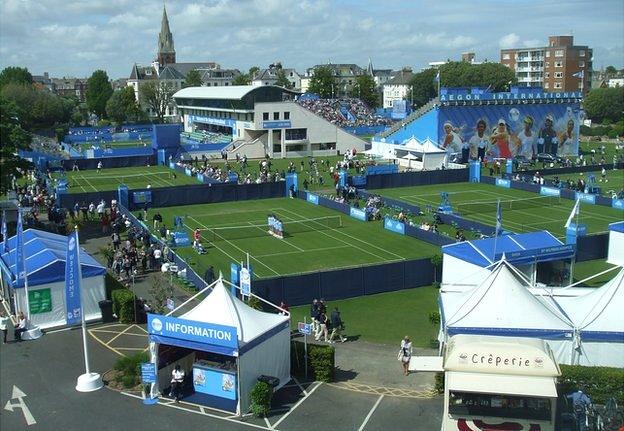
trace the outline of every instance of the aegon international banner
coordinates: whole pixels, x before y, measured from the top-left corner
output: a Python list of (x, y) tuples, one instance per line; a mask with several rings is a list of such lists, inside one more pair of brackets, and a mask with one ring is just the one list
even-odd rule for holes
[(596, 202), (596, 195), (593, 194), (580, 192), (576, 192), (575, 194), (576, 200), (579, 200), (584, 203), (591, 204), (595, 204)]
[(148, 314), (148, 333), (167, 337), (193, 341), (201, 343), (232, 348), (238, 348), (237, 331), (236, 327), (215, 324), (195, 321), (168, 316), (152, 314)]
[(547, 196), (560, 196), (561, 190), (556, 188), (541, 186), (540, 189), (540, 195)]
[(366, 211), (352, 207), (350, 207), (350, 216), (361, 221), (367, 221)]
[(78, 258), (79, 248), (77, 237), (77, 231), (68, 236), (65, 272), (65, 297), (66, 309), (67, 325), (73, 325), (81, 323), (81, 313), (80, 284), (81, 284)]
[(405, 224), (397, 220), (394, 220), (388, 217), (384, 217), (384, 228), (393, 232), (403, 235), (405, 235)]

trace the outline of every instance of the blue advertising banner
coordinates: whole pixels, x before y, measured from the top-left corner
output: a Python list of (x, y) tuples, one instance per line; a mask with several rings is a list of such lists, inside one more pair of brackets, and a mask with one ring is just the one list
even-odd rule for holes
[(405, 224), (397, 220), (394, 220), (388, 217), (384, 217), (384, 228), (393, 232), (403, 235), (405, 235)]
[[(537, 249), (523, 250), (519, 251), (505, 252), (505, 256), (508, 261), (513, 262), (521, 261), (527, 259), (540, 261), (540, 259), (549, 255), (555, 255), (559, 258), (571, 257), (575, 251), (575, 246), (571, 244), (565, 244), (567, 245), (554, 246)], [(501, 259), (503, 253), (497, 253), (494, 260), (497, 261)]]
[(581, 202), (591, 204), (595, 204), (596, 202), (596, 195), (588, 193), (578, 192), (575, 193), (575, 198), (576, 200), (580, 200)]
[(263, 121), (262, 124), (262, 128), (265, 129), (290, 128), (291, 128), (291, 122), (289, 121)]
[(403, 100), (394, 100), (392, 103), (392, 107), (391, 118), (395, 120), (398, 120), (406, 118), (407, 114), (407, 101)]
[(141, 192), (133, 192), (133, 202), (134, 204), (138, 204), (151, 203), (152, 201), (152, 192), (150, 191), (143, 191)]
[(187, 176), (192, 176), (192, 172), (191, 169), (187, 168), (185, 168), (184, 171)]
[(156, 364), (152, 363), (141, 363), (141, 371), (142, 383), (147, 384), (156, 382)]
[(218, 125), (220, 126), (231, 127), (233, 136), (236, 132), (236, 120), (229, 119), (213, 118), (209, 117), (201, 116), (190, 115), (188, 118), (188, 122), (189, 126), (196, 122), (208, 124)]
[(159, 315), (148, 313), (148, 333), (167, 337), (232, 348), (237, 348), (238, 344), (236, 327), (221, 325), (178, 318), (170, 316)]
[(202, 367), (195, 366), (193, 369), (193, 385), (196, 392), (202, 393), (232, 400), (237, 400), (237, 391), (236, 376), (235, 374)]
[(547, 196), (560, 196), (561, 189), (560, 191), (560, 189), (549, 187), (543, 186), (541, 187), (540, 188), (540, 195)]
[(507, 179), (497, 178), (495, 184), (496, 186), (506, 188), (510, 188), (511, 186), (511, 181)]
[(622, 209), (624, 210), (624, 199), (613, 199), (612, 202), (612, 206), (613, 208)]
[(7, 253), (9, 252), (8, 239), (8, 234), (5, 211), (3, 209), (2, 214), (2, 220), (1, 233), (3, 242), (3, 246), (2, 253)]
[(18, 207), (18, 218), (17, 225), (16, 238), (15, 261), (16, 267), (15, 271), (16, 277), (14, 288), (23, 288), (24, 286), (26, 274), (25, 263), (24, 251), (23, 230), (23, 224), (21, 211)]
[(366, 212), (363, 210), (357, 208), (351, 207), (350, 208), (350, 216), (361, 221), (367, 221)]
[(319, 204), (319, 199), (318, 195), (307, 193), (307, 201), (312, 204), (317, 205)]
[[(460, 153), (464, 144), (468, 144), (469, 148), (476, 154), (480, 148), (484, 153), (486, 158), (511, 158), (520, 155), (530, 158), (539, 153), (548, 153), (561, 156), (578, 154), (579, 128), (584, 118), (579, 102), (561, 103), (554, 104), (535, 101), (535, 103), (517, 102), (510, 104), (463, 106), (443, 106), (440, 110), (437, 128), (438, 136), (438, 146), (452, 153)], [(556, 93), (541, 93), (550, 95)]]
[(175, 163), (171, 162), (170, 161), (169, 166), (171, 169), (175, 169), (176, 167)]
[(81, 322), (81, 300), (80, 298), (81, 290), (80, 286), (81, 282), (79, 262), (79, 249), (78, 232), (68, 235), (65, 274), (65, 298), (67, 325), (74, 325)]
[(240, 286), (242, 295), (249, 296), (251, 292), (251, 274), (249, 269), (244, 267), (242, 267), (240, 271)]

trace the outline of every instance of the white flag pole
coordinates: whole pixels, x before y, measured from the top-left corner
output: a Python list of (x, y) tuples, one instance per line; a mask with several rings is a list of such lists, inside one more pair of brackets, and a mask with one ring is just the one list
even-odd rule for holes
[(80, 307), (82, 334), (85, 368), (85, 374), (80, 375), (77, 380), (76, 390), (80, 392), (91, 392), (99, 389), (103, 387), (103, 383), (99, 373), (92, 373), (90, 369), (87, 338), (87, 334), (82, 291), (82, 275), (80, 259), (80, 249), (78, 233), (78, 227), (75, 225), (76, 255), (76, 261), (78, 276), (79, 287)]

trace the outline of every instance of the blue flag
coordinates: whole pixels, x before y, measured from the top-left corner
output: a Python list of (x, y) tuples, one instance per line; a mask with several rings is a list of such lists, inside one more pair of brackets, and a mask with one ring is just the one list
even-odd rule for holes
[(23, 245), (24, 247), (23, 232), (23, 227), (21, 210), (18, 207), (18, 215), (16, 236), (15, 255), (15, 262), (16, 266), (15, 270), (16, 278), (14, 288), (23, 288), (25, 285), (25, 279), (26, 275), (24, 254)]
[(81, 276), (79, 258), (79, 252), (78, 231), (68, 236), (66, 260), (65, 273), (65, 295), (66, 309), (67, 325), (73, 325), (81, 323), (82, 315), (80, 296), (81, 292), (80, 286), (81, 284)]
[(3, 240), (3, 247), (1, 252), (2, 254), (7, 253), (9, 252), (8, 239), (8, 233), (6, 221), (6, 215), (4, 210), (3, 209), (2, 216), (2, 221), (1, 232)]
[(578, 72), (571, 75), (574, 77), (580, 78), (584, 78), (584, 70), (582, 70)]
[(502, 213), (500, 201), (499, 199), (497, 203), (496, 224), (496, 230), (495, 235), (498, 236), (502, 233)]
[(440, 73), (438, 70), (437, 74), (434, 79), (434, 82), (439, 82), (440, 80)]

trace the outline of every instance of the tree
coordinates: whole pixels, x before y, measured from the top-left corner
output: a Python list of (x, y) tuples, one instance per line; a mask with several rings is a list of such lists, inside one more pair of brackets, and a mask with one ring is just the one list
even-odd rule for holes
[(173, 99), (173, 95), (176, 91), (175, 87), (170, 82), (151, 81), (141, 86), (141, 96), (143, 103), (149, 107), (155, 115), (159, 123), (164, 122), (164, 118), (168, 106), (172, 105)]
[(606, 67), (605, 72), (608, 75), (613, 75), (617, 74), (617, 70), (614, 66), (610, 65)]
[(288, 80), (284, 71), (280, 69), (277, 73), (277, 79), (275, 83), (275, 85), (289, 89), (292, 88), (292, 83)]
[(21, 158), (17, 154), (17, 150), (28, 150), (31, 140), (31, 135), (21, 127), (20, 120), (17, 113), (17, 108), (14, 102), (8, 100), (0, 95), (0, 194), (5, 194), (11, 187), (11, 177), (20, 178), (25, 170), (32, 168), (32, 164), (26, 160)]
[(517, 79), (513, 70), (499, 63), (484, 63), (477, 65), (471, 65), (472, 68), (468, 76), (469, 76), (468, 82), (470, 86), (483, 87), (489, 87), (491, 91), (509, 91), (509, 86), (517, 83)]
[(68, 98), (64, 98), (57, 96), (45, 89), (39, 89), (29, 84), (9, 83), (2, 88), (1, 93), (5, 99), (14, 103), (14, 109), (22, 127), (26, 130), (32, 130), (38, 128), (48, 128), (58, 123), (63, 123), (68, 122), (71, 117), (72, 111), (75, 105), (75, 100)]
[(253, 80), (260, 69), (258, 66), (253, 66), (249, 68), (248, 75), (251, 80)]
[(76, 105), (72, 111), (71, 118), (71, 122), (75, 125), (79, 126), (86, 125), (89, 119), (89, 112), (88, 107), (85, 103), (81, 103)]
[(33, 78), (27, 68), (13, 67), (7, 67), (0, 72), (0, 88), (1, 88), (10, 83), (15, 84), (19, 84), (32, 85), (33, 81)]
[(140, 109), (135, 99), (134, 88), (127, 86), (114, 92), (107, 102), (106, 106), (106, 110), (108, 117), (117, 123), (121, 124), (128, 121), (133, 122), (137, 121), (140, 115)]
[(87, 81), (86, 98), (87, 105), (90, 111), (93, 112), (101, 118), (106, 115), (106, 104), (113, 92), (113, 90), (106, 72), (102, 70), (96, 70)]
[(357, 97), (363, 101), (371, 108), (376, 108), (379, 102), (378, 95), (376, 91), (376, 86), (373, 77), (368, 74), (357, 76), (356, 81), (352, 91), (352, 96)]
[(235, 77), (232, 82), (232, 85), (236, 86), (245, 85), (249, 85), (251, 81), (249, 75), (245, 74), (240, 74)]
[(173, 286), (165, 279), (161, 272), (155, 274), (152, 284), (149, 291), (154, 301), (151, 305), (152, 311), (157, 314), (163, 314), (167, 312), (166, 303), (168, 298), (172, 298), (174, 291)]
[(609, 120), (612, 122), (616, 122), (622, 119), (622, 114), (624, 110), (624, 87), (618, 87), (614, 88), (600, 88), (592, 89), (583, 101), (583, 106), (588, 117), (594, 122), (601, 123), (605, 120)]
[(184, 83), (184, 87), (198, 87), (202, 85), (202, 80), (201, 75), (198, 70), (194, 69), (188, 72)]
[(410, 92), (412, 99), (413, 106), (421, 106), (425, 104), (430, 100), (436, 96), (437, 90), (437, 86), (435, 79), (437, 73), (436, 69), (431, 68), (415, 74), (410, 82), (411, 88)]
[(328, 66), (321, 66), (316, 68), (315, 68), (309, 84), (308, 92), (318, 94), (322, 98), (333, 98), (336, 89), (336, 85), (332, 71)]

